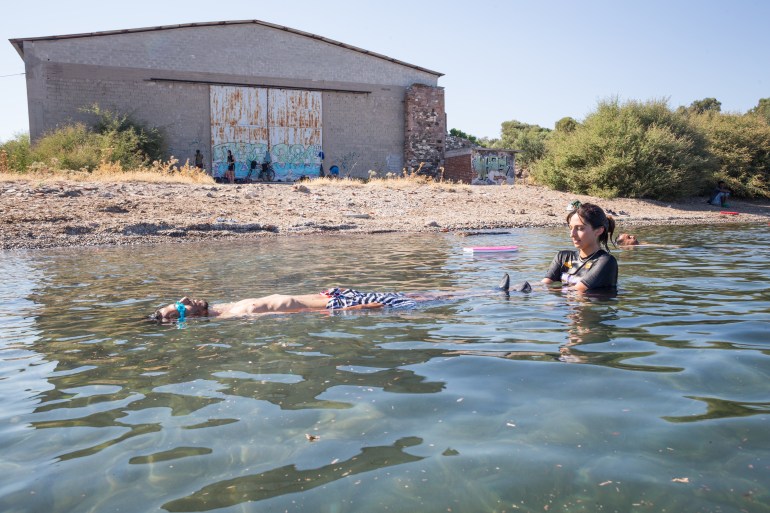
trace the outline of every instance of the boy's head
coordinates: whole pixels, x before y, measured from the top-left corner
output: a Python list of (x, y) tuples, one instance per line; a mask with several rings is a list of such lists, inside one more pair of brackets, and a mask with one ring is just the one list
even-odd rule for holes
[(625, 233), (621, 233), (618, 237), (616, 242), (618, 246), (630, 246), (639, 244), (637, 237), (633, 235)]
[(200, 316), (208, 315), (208, 304), (205, 300), (193, 299), (187, 297), (183, 297), (177, 302), (158, 309), (150, 316), (150, 319), (160, 322), (167, 322), (176, 319), (183, 319), (187, 317)]

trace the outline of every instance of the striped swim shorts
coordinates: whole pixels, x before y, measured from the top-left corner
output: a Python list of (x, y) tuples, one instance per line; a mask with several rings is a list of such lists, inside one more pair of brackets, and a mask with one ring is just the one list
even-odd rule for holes
[(400, 293), (363, 292), (351, 289), (346, 289), (332, 288), (321, 293), (327, 296), (329, 300), (326, 306), (327, 309), (340, 309), (349, 307), (374, 303), (381, 304), (385, 306), (395, 308), (416, 306), (416, 302), (412, 299)]

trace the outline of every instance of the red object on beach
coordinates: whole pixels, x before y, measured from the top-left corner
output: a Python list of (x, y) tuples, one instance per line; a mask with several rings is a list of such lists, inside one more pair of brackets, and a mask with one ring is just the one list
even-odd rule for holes
[(466, 252), (480, 253), (497, 252), (510, 252), (517, 251), (518, 247), (516, 246), (490, 246), (486, 247), (465, 247), (462, 249)]
[(730, 211), (720, 211), (720, 214), (723, 215), (739, 215), (739, 213), (738, 212)]

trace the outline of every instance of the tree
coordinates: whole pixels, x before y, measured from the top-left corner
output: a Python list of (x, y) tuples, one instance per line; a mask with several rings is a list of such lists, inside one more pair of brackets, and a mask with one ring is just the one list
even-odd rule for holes
[(756, 115), (765, 119), (768, 124), (770, 124), (770, 98), (763, 98), (759, 100), (759, 101), (757, 106), (749, 110), (749, 114)]
[(555, 127), (555, 131), (570, 132), (577, 128), (579, 124), (576, 120), (568, 116), (563, 118), (556, 122)]
[(532, 168), (532, 176), (538, 182), (560, 190), (606, 197), (632, 197), (660, 199), (691, 195), (702, 191), (711, 181), (714, 163), (707, 149), (707, 140), (688, 118), (671, 111), (665, 101), (659, 100), (644, 102), (632, 101), (622, 104), (616, 98), (600, 102), (596, 111), (588, 115), (584, 122), (571, 131), (557, 131), (547, 141), (547, 154)]
[(719, 180), (724, 180), (735, 196), (770, 198), (770, 126), (761, 116), (753, 115), (707, 113), (691, 117), (697, 127), (704, 133), (708, 141), (708, 148), (716, 161), (716, 168), (710, 182), (711, 187)]
[(512, 120), (501, 123), (501, 138), (494, 142), (490, 147), (502, 149), (515, 149), (521, 152), (517, 157), (517, 162), (524, 167), (529, 167), (533, 163), (543, 157), (546, 151), (545, 142), (551, 133), (550, 129), (544, 128), (537, 125), (528, 124), (516, 120)]
[(705, 99), (695, 101), (691, 103), (689, 107), (687, 108), (687, 112), (693, 114), (702, 114), (706, 112), (721, 112), (721, 103), (715, 98), (703, 98)]

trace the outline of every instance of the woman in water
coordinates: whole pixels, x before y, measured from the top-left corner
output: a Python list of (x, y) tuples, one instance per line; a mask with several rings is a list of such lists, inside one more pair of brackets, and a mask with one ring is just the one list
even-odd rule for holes
[(542, 282), (546, 284), (560, 282), (579, 292), (598, 289), (616, 289), (618, 269), (617, 261), (609, 252), (608, 241), (612, 240), (615, 224), (614, 219), (608, 215), (597, 205), (585, 203), (572, 210), (567, 216), (572, 242), (576, 249), (560, 251), (555, 257)]

